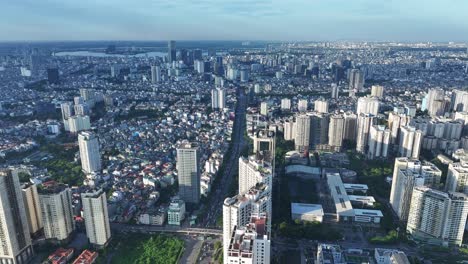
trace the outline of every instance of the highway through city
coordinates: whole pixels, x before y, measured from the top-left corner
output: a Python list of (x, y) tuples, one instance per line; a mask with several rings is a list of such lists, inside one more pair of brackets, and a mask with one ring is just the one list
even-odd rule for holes
[(227, 196), (235, 174), (238, 169), (238, 160), (241, 152), (245, 144), (244, 139), (244, 134), (246, 123), (246, 117), (247, 99), (242, 89), (239, 89), (235, 113), (235, 120), (231, 139), (232, 143), (231, 152), (228, 160), (224, 161), (225, 167), (224, 173), (220, 175), (221, 179), (217, 189), (212, 190), (214, 193), (207, 205), (207, 213), (201, 222), (201, 226), (206, 227), (216, 227), (216, 221), (220, 214), (222, 214), (222, 207), (224, 200)]
[(177, 233), (191, 235), (211, 235), (220, 236), (222, 235), (222, 231), (218, 229), (202, 228), (194, 228), (174, 226), (168, 226), (170, 225), (165, 226), (143, 225), (136, 225), (116, 223), (111, 223), (111, 229), (115, 232), (130, 232), (150, 234), (154, 232), (163, 233)]

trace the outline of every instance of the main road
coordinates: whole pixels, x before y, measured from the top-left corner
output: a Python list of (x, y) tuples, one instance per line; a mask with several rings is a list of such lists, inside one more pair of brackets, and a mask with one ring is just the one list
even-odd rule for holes
[(204, 205), (207, 206), (206, 214), (201, 222), (202, 227), (216, 227), (216, 220), (222, 212), (222, 207), (224, 200), (227, 196), (235, 174), (238, 169), (238, 160), (241, 152), (245, 144), (244, 138), (244, 134), (246, 123), (246, 117), (247, 99), (242, 88), (238, 88), (237, 95), (237, 101), (235, 113), (235, 117), (231, 139), (231, 152), (228, 160), (223, 161), (225, 165), (224, 173), (220, 175), (220, 183), (216, 189), (212, 190), (214, 192), (208, 204)]

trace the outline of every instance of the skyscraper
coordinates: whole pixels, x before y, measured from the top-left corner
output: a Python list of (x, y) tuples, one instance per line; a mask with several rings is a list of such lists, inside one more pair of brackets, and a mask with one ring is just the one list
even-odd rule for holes
[(352, 96), (351, 91), (353, 91), (353, 93), (363, 91), (364, 79), (364, 75), (362, 71), (358, 69), (351, 69), (350, 73), (349, 74), (349, 84), (350, 96)]
[(101, 159), (100, 155), (99, 144), (97, 136), (92, 132), (81, 132), (78, 136), (78, 142), (79, 146), (82, 169), (85, 173), (90, 173), (97, 172), (101, 170)]
[(330, 147), (339, 152), (342, 146), (344, 133), (345, 120), (342, 113), (338, 113), (331, 116), (330, 119), (329, 127), (328, 132), (328, 143)]
[(373, 97), (360, 97), (358, 100), (357, 104), (357, 108), (356, 112), (358, 116), (361, 114), (371, 114), (375, 116), (378, 114), (379, 108), (379, 101), (377, 98)]
[(328, 113), (329, 108), (329, 104), (327, 100), (323, 99), (319, 99), (314, 102), (314, 111), (315, 111), (319, 113)]
[(390, 140), (390, 130), (385, 127), (386, 126), (380, 125), (374, 125), (370, 127), (369, 137), (369, 141), (368, 145), (369, 147), (367, 152), (367, 156), (369, 159), (380, 158), (386, 158), (388, 155), (388, 151)]
[(44, 227), (45, 238), (55, 240), (59, 242), (68, 241), (72, 232), (74, 231), (75, 227), (73, 216), (71, 190), (66, 185), (53, 182), (44, 184), (44, 188), (40, 188), (39, 194), (42, 216), (42, 220)]
[(310, 140), (311, 118), (308, 114), (301, 114), (296, 117), (296, 125), (295, 144), (295, 148), (296, 150), (301, 152), (309, 150)]
[(383, 98), (384, 92), (384, 87), (380, 85), (372, 85), (371, 90), (371, 96), (374, 97), (379, 98), (379, 99)]
[(285, 111), (289, 111), (291, 108), (291, 100), (288, 98), (283, 98), (281, 101), (281, 110)]
[(403, 113), (399, 113), (394, 111), (389, 113), (388, 122), (389, 129), (391, 130), (391, 144), (398, 144), (399, 140), (400, 130), (401, 127), (409, 125), (411, 118), (410, 116)]
[(316, 150), (322, 147), (328, 143), (329, 116), (330, 115), (326, 113), (312, 112), (310, 116), (311, 119), (310, 124), (310, 140), (309, 144), (310, 148)]
[(258, 184), (258, 183), (262, 183), (268, 186), (271, 191), (272, 187), (272, 165), (268, 162), (261, 160), (257, 160), (254, 155), (247, 158), (241, 156), (239, 159), (239, 194), (243, 194)]
[(412, 196), (407, 226), (407, 232), (412, 235), (415, 239), (424, 241), (430, 243), (437, 243), (445, 246), (450, 244), (460, 246), (462, 243), (468, 212), (468, 196), (464, 194), (455, 192), (443, 192), (426, 187), (415, 187), (412, 193)]
[(374, 115), (370, 114), (361, 114), (358, 116), (357, 125), (358, 125), (357, 129), (356, 150), (357, 151), (361, 153), (366, 153), (368, 144), (369, 138), (370, 127), (373, 125)]
[(337, 84), (336, 83), (332, 83), (331, 86), (331, 98), (334, 99), (338, 99), (339, 95), (339, 88)]
[(69, 102), (66, 102), (61, 104), (61, 108), (62, 118), (64, 125), (64, 127), (65, 131), (69, 131), (69, 126), (68, 119), (72, 116), (74, 115), (74, 109), (73, 105)]
[(161, 82), (161, 70), (160, 66), (156, 66), (154, 65), (152, 66), (151, 67), (151, 77), (152, 83), (157, 83)]
[(445, 94), (444, 90), (440, 89), (429, 89), (429, 90), (426, 96), (426, 102), (427, 108), (429, 115), (434, 116), (440, 116), (444, 114), (445, 112), (445, 107), (446, 103), (445, 98)]
[(405, 126), (400, 128), (400, 135), (398, 151), (399, 156), (404, 157), (409, 157), (417, 159), (419, 158), (420, 151), (423, 139), (423, 135), (422, 131), (418, 130), (414, 127), (410, 126)]
[(177, 161), (176, 165), (179, 187), (179, 197), (187, 203), (191, 203), (198, 204), (200, 197), (200, 166), (199, 162), (200, 158), (200, 152), (199, 145), (195, 143), (184, 142), (177, 147)]
[(33, 249), (31, 244), (30, 233), (20, 185), (18, 177), (13, 175), (10, 169), (2, 169), (0, 172), (0, 205), (2, 209), (0, 212), (0, 235), (0, 262), (4, 263), (19, 264), (24, 264), (29, 263), (34, 254)]
[(464, 161), (460, 161), (462, 162), (458, 162), (449, 164), (446, 183), (445, 185), (445, 189), (446, 191), (457, 192), (468, 194), (468, 164)]
[(344, 126), (343, 139), (349, 141), (356, 142), (357, 126), (357, 115), (351, 112), (345, 112), (343, 116), (344, 116)]
[(422, 163), (418, 160), (404, 157), (396, 158), (394, 167), (392, 184), (390, 198), (390, 203), (393, 209), (401, 221), (406, 221), (408, 217), (412, 193), (415, 186), (437, 186), (440, 181), (442, 173), (434, 164), (427, 162)]
[(22, 186), (22, 190), (24, 205), (26, 211), (26, 215), (28, 220), (28, 224), (31, 234), (35, 234), (41, 229), (43, 228), (41, 208), (40, 209), (39, 197), (36, 184), (27, 183)]
[(82, 193), (81, 196), (83, 207), (83, 215), (85, 223), (87, 236), (91, 244), (98, 248), (106, 247), (111, 238), (111, 233), (108, 214), (106, 194), (102, 189), (86, 193)]
[(307, 111), (308, 107), (308, 101), (305, 99), (301, 99), (299, 100), (298, 101), (298, 110), (299, 112), (303, 112)]
[(174, 40), (170, 40), (169, 42), (168, 40), (168, 62), (171, 63), (177, 59), (176, 56), (176, 42)]
[(225, 90), (220, 88), (216, 88), (211, 90), (212, 108), (213, 109), (223, 110), (226, 106), (225, 103), (226, 99)]

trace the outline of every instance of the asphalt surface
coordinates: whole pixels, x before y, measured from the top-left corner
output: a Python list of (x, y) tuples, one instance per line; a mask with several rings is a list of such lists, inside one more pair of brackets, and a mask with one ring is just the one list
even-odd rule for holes
[(244, 134), (246, 123), (246, 117), (247, 99), (243, 91), (241, 89), (238, 94), (238, 99), (236, 107), (234, 125), (231, 140), (232, 138), (232, 144), (231, 153), (229, 161), (226, 160), (225, 173), (221, 175), (221, 181), (218, 188), (214, 191), (214, 195), (210, 200), (209, 204), (207, 204), (207, 213), (200, 225), (204, 227), (216, 227), (216, 221), (222, 212), (222, 206), (225, 198), (226, 198), (234, 176), (238, 169), (238, 160), (241, 152), (245, 144), (244, 139)]

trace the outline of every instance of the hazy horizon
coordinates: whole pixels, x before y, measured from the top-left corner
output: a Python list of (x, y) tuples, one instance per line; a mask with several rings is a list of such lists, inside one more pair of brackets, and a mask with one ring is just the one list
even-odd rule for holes
[(185, 0), (140, 0), (132, 3), (122, 0), (85, 0), (81, 1), (61, 0), (26, 0), (12, 1), (0, 0), (0, 42), (65, 41), (163, 41), (168, 39), (194, 41), (208, 40), (295, 41), (365, 41), (386, 42), (393, 41), (416, 42), (468, 42), (468, 21), (465, 13), (468, 8), (468, 2), (463, 0), (429, 1), (415, 0), (411, 1), (395, 0), (293, 0), (286, 1), (276, 0), (201, 0), (197, 1)]

